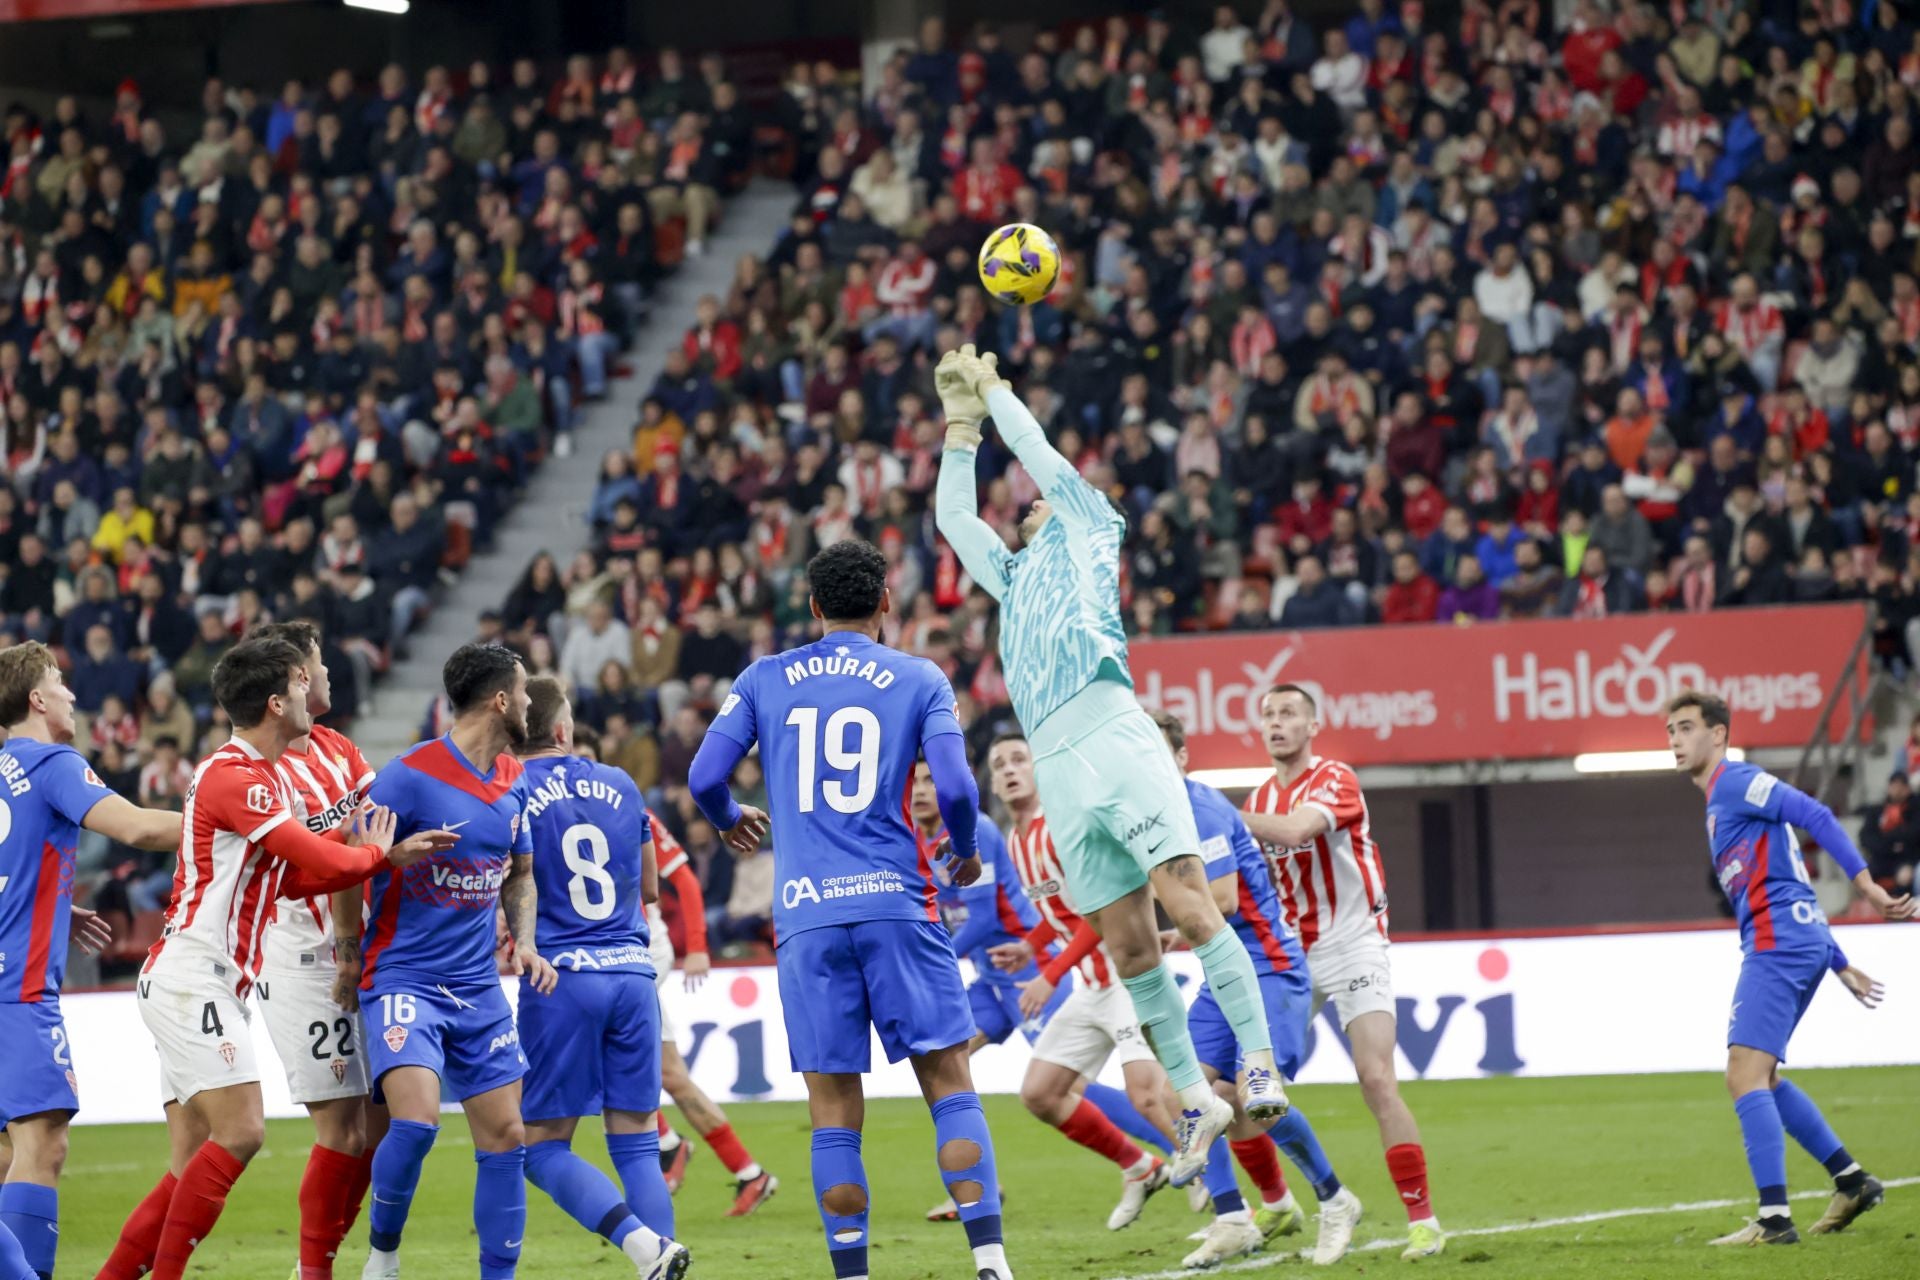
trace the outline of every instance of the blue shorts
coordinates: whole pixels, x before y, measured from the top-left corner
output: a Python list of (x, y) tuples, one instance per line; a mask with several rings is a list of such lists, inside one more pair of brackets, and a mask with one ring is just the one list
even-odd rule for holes
[[(1296, 1076), (1303, 1058), (1312, 1010), (1312, 984), (1305, 969), (1297, 968), (1278, 973), (1263, 971), (1258, 976), (1277, 1068), (1288, 1081)], [(1189, 1029), (1199, 1061), (1230, 1081), (1238, 1075), (1241, 1052), (1232, 1028), (1208, 986), (1203, 986), (1188, 1011)]]
[(1777, 1061), (1785, 1062), (1787, 1044), (1829, 970), (1828, 953), (1775, 951), (1746, 954), (1737, 982), (1728, 1025), (1727, 1045), (1748, 1047), (1771, 1054)]
[(1070, 977), (1057, 987), (1053, 995), (1037, 1017), (1024, 1020), (1019, 1010), (1019, 983), (1037, 976), (1037, 970), (1031, 968), (1011, 982), (977, 980), (967, 987), (968, 1003), (975, 1028), (993, 1044), (1003, 1043), (1017, 1028), (1030, 1044), (1036, 1040), (1057, 1009), (1072, 992), (1073, 983)]
[(396, 983), (379, 985), (361, 997), (374, 1102), (385, 1103), (379, 1080), (394, 1067), (423, 1066), (440, 1076), (445, 1096), (462, 1101), (519, 1080), (527, 1070), (512, 1009), (498, 983), (446, 987)]
[(660, 1019), (654, 975), (649, 972), (596, 972), (561, 969), (553, 994), (542, 997), (523, 981), (518, 1004), (518, 1019), (527, 1066), (521, 1113), (529, 1121), (597, 1115), (607, 1108), (647, 1113), (659, 1107), (661, 1086)]
[(805, 930), (779, 939), (776, 966), (793, 1071), (861, 1074), (871, 1069), (869, 1025), (877, 1032), (890, 1062), (968, 1042), (974, 1030), (967, 997), (945, 926), (928, 921), (873, 921)]
[(51, 1111), (76, 1112), (79, 1106), (76, 1076), (72, 1068), (70, 1046), (57, 997), (31, 1003), (0, 1003), (0, 1045), (6, 1046), (7, 1066), (0, 1074), (0, 1128), (18, 1118)]

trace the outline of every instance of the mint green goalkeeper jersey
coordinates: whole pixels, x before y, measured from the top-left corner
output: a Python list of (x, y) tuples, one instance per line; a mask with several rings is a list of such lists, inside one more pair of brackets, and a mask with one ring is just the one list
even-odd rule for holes
[(1049, 443), (1036, 420), (1009, 388), (991, 390), (985, 400), (991, 418), (1050, 504), (1054, 515), (1029, 545), (1017, 552), (1009, 551), (1000, 535), (977, 516), (976, 452), (970, 449), (948, 449), (943, 455), (936, 495), (936, 522), (970, 575), (1000, 603), (1000, 652), (1004, 677), (1016, 715), (1030, 734), (1083, 689), (1102, 679), (1132, 688), (1118, 589), (1119, 556), (1126, 525), (1124, 517)]

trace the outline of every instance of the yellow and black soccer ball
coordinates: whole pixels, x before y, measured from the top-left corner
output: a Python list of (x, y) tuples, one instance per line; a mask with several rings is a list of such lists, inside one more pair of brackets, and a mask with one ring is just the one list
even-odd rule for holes
[(1061, 262), (1059, 249), (1052, 237), (1039, 227), (1024, 222), (1000, 227), (988, 236), (980, 250), (978, 264), (981, 281), (989, 294), (1002, 302), (1022, 306), (1038, 302), (1052, 290), (1059, 276)]

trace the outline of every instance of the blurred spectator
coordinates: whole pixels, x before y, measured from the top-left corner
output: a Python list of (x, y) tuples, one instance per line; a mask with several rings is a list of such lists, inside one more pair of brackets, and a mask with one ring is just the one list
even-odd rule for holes
[(1884, 801), (1861, 810), (1860, 840), (1873, 877), (1897, 893), (1910, 892), (1913, 883), (1915, 865), (1920, 859), (1920, 809), (1915, 806), (1912, 786), (1904, 773), (1896, 772), (1889, 780)]

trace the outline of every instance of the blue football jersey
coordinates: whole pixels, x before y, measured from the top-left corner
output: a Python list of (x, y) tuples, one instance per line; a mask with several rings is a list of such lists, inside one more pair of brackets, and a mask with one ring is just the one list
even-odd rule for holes
[(524, 761), (538, 903), (538, 947), (556, 968), (653, 973), (642, 893), (642, 849), (651, 836), (651, 825), (636, 783), (624, 771), (574, 756), (540, 756)]
[(34, 1003), (59, 992), (66, 966), (78, 831), (90, 809), (112, 793), (73, 747), (16, 736), (0, 747), (0, 881), (0, 1003)]
[[(998, 829), (983, 819), (977, 829), (978, 852), (982, 865), (980, 876), (972, 885), (962, 887), (951, 882), (943, 862), (934, 864), (938, 908), (953, 937), (955, 955), (971, 958), (979, 980), (1009, 987), (1026, 978), (996, 969), (987, 953), (991, 947), (1022, 939), (1039, 923), (1039, 914), (1025, 892), (1005, 841)], [(936, 832), (932, 841), (926, 843), (929, 850), (938, 843), (942, 832)]]
[(1284, 972), (1306, 965), (1297, 935), (1282, 914), (1266, 859), (1233, 804), (1219, 790), (1188, 778), (1186, 784), (1201, 844), (1201, 856), (1211, 880), (1233, 872), (1239, 873), (1239, 905), (1227, 919), (1246, 946), (1258, 972)]
[(1780, 812), (1791, 788), (1763, 770), (1746, 762), (1722, 761), (1708, 783), (1706, 822), (1714, 871), (1739, 923), (1744, 953), (1776, 950), (1827, 952), (1833, 944), (1827, 921), (1810, 884), (1795, 834)]
[(512, 855), (533, 853), (527, 814), (529, 796), (521, 762), (503, 753), (484, 771), (465, 759), (448, 735), (415, 746), (380, 769), (368, 793), (373, 802), (395, 811), (397, 841), (425, 830), (448, 828), (461, 838), (452, 849), (399, 870), (383, 869), (369, 881), (370, 910), (361, 988), (373, 991), (393, 982), (427, 985), (497, 984), (495, 911)]
[(942, 734), (960, 734), (952, 687), (932, 662), (891, 649), (858, 632), (834, 632), (809, 645), (758, 660), (737, 679), (709, 730), (750, 749), (757, 740), (768, 793), (776, 876), (774, 922), (777, 938), (819, 927), (882, 920), (938, 921), (929, 860), (920, 849), (907, 807), (913, 771), (925, 743)]

